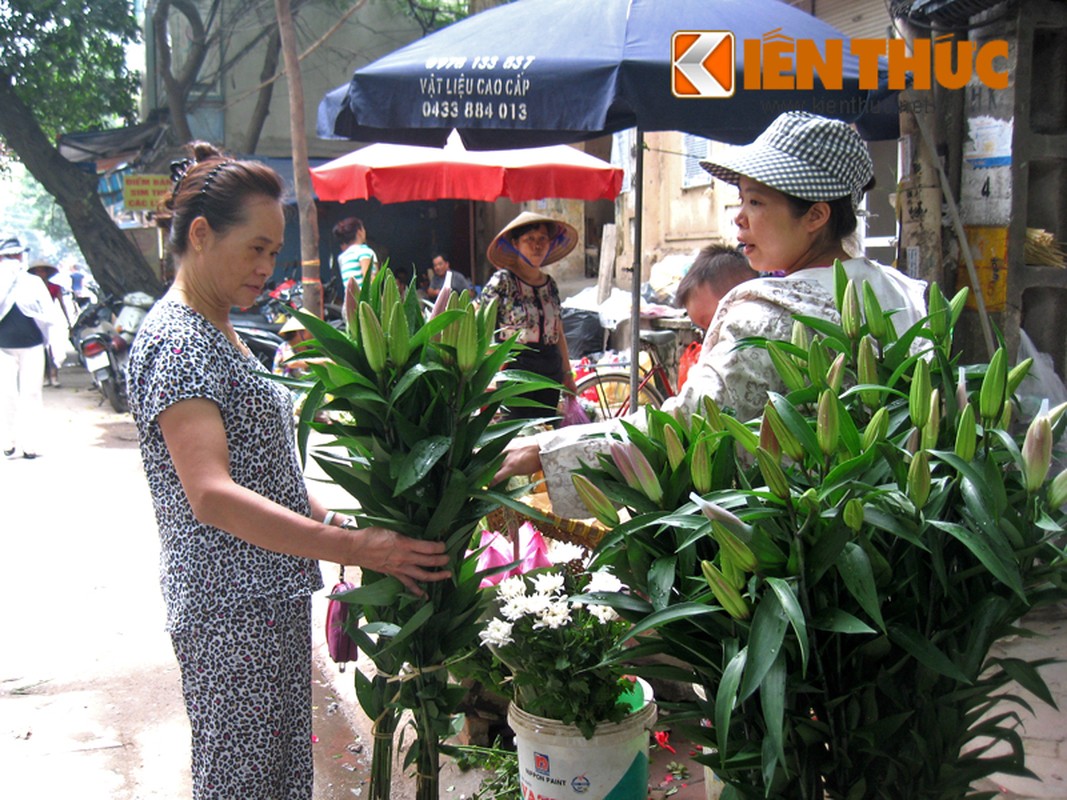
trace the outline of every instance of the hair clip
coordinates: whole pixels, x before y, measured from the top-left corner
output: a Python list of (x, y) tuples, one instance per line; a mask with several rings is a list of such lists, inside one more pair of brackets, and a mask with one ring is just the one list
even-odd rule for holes
[(222, 170), (232, 162), (228, 161), (222, 161), (213, 168), (211, 170), (204, 179), (200, 193), (200, 197), (201, 203), (206, 198), (208, 190), (212, 182)]
[(172, 182), (176, 185), (175, 192), (178, 185), (185, 176), (189, 168), (194, 162), (188, 158), (176, 160), (170, 162), (170, 174)]

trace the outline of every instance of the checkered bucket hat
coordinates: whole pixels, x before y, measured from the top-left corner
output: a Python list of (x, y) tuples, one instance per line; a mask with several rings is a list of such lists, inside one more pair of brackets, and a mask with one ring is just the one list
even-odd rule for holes
[(864, 188), (873, 176), (873, 163), (866, 146), (857, 133), (846, 123), (800, 111), (782, 113), (753, 143), (734, 149), (717, 162), (703, 161), (700, 165), (715, 178), (737, 185), (741, 176), (747, 177), (785, 193), (812, 202), (829, 201), (851, 195), (854, 208), (861, 201)]

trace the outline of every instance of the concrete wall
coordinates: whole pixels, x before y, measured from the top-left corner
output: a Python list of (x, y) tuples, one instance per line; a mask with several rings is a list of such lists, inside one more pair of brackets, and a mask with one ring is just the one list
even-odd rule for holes
[[(732, 227), (722, 225), (722, 206), (737, 192), (721, 185), (715, 186), (709, 178), (689, 186), (684, 185), (685, 163), (683, 134), (676, 132), (650, 132), (645, 134), (644, 181), (644, 205), (642, 217), (642, 281), (647, 281), (652, 265), (668, 255), (694, 253), (709, 242), (728, 239), (732, 234)], [(635, 193), (632, 188), (621, 195), (617, 205), (619, 209), (619, 250), (616, 262), (616, 285), (630, 289), (637, 215), (635, 204)]]

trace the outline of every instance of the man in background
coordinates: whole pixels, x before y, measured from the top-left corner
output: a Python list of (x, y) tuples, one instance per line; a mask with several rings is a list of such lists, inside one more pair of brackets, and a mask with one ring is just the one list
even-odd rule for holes
[(473, 291), (469, 280), (463, 275), (452, 270), (447, 255), (443, 253), (436, 253), (432, 261), (432, 269), (429, 279), (429, 285), (427, 289), (427, 297), (431, 302), (435, 301), (443, 288), (447, 286), (457, 293), (465, 289)]

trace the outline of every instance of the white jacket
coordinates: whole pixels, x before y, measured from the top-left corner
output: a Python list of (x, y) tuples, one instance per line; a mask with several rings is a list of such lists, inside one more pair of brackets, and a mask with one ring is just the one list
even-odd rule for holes
[(14, 306), (37, 324), (45, 343), (49, 342), (52, 327), (56, 319), (53, 300), (42, 280), (38, 277), (26, 271), (21, 261), (12, 259), (0, 259), (0, 319), (4, 319)]

